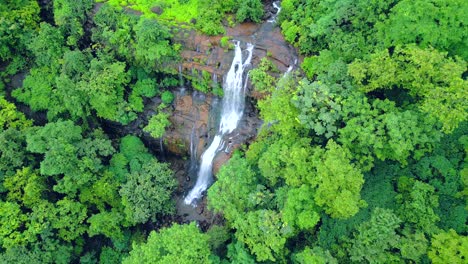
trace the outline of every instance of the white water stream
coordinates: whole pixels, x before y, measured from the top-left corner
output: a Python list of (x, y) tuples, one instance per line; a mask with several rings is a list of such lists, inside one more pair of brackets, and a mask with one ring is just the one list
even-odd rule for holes
[(277, 2), (273, 2), (273, 6), (276, 10), (277, 8), (277, 10), (276, 14), (274, 14), (273, 18), (272, 18), (266, 21), (270, 23), (275, 23), (276, 21), (277, 16), (278, 16), (281, 11), (281, 7), (279, 6), (278, 5), (279, 1), (277, 4)]
[(196, 183), (183, 201), (187, 204), (193, 204), (202, 197), (202, 193), (208, 188), (212, 181), (212, 172), (213, 160), (215, 156), (224, 146), (224, 142), (223, 137), (227, 134), (231, 133), (237, 126), (243, 114), (245, 102), (245, 79), (244, 72), (251, 62), (254, 45), (248, 43), (245, 51), (247, 54), (243, 60), (243, 52), (238, 41), (235, 46), (235, 55), (229, 71), (226, 76), (226, 79), (223, 85), (224, 95), (222, 105), (220, 125), (218, 131), (211, 144), (202, 155)]

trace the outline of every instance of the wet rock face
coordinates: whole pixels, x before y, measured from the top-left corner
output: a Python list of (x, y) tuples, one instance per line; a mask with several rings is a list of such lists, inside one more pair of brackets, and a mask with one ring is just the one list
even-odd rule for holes
[(179, 93), (175, 100), (173, 113), (170, 118), (172, 124), (170, 128), (165, 131), (164, 142), (166, 149), (172, 153), (182, 156), (190, 156), (191, 148), (196, 148), (194, 153), (201, 153), (206, 140), (209, 136), (210, 123), (209, 120), (212, 107), (213, 97), (195, 91), (195, 92), (184, 94)]
[[(218, 129), (219, 115), (220, 109), (222, 104), (221, 99), (210, 95), (206, 95), (196, 91), (194, 92), (178, 92), (174, 104), (174, 109), (170, 119), (172, 126), (166, 130), (163, 142), (166, 150), (174, 154), (185, 157), (192, 155), (194, 160), (199, 161), (202, 153), (207, 148)], [(259, 119), (255, 109), (250, 101), (247, 101), (243, 117), (240, 121), (238, 127), (235, 131), (224, 138), (225, 144), (223, 151), (219, 152), (214, 161), (213, 170), (215, 175), (219, 169), (230, 157), (233, 150), (239, 148), (241, 145), (253, 140), (256, 136), (261, 125), (261, 120)]]
[[(164, 141), (166, 150), (178, 155), (188, 157), (192, 155), (194, 159), (199, 161), (202, 153), (207, 148), (218, 129), (217, 123), (221, 102), (219, 98), (195, 92), (196, 93), (179, 94), (174, 104), (174, 110), (171, 118), (172, 126), (165, 132)], [(234, 54), (233, 50), (221, 46), (221, 36), (207, 36), (190, 29), (177, 28), (173, 30), (175, 42), (181, 44), (182, 48), (181, 55), (182, 59), (178, 70), (184, 77), (191, 78), (199, 76), (202, 71), (206, 71), (212, 76), (216, 76), (218, 81), (222, 83), (222, 78), (230, 68)], [(249, 23), (243, 23), (231, 28), (226, 28), (226, 35), (232, 40), (237, 40), (245, 43), (249, 42), (255, 45), (252, 60), (252, 68), (256, 67), (262, 58), (267, 56), (276, 65), (280, 72), (285, 72), (290, 65), (299, 65), (296, 50), (284, 40), (279, 27), (275, 22), (265, 22), (261, 24)], [(265, 95), (253, 91), (249, 84), (247, 88), (247, 100), (244, 115), (237, 128), (231, 135), (227, 135), (224, 139), (226, 145), (216, 156), (213, 163), (213, 171), (215, 175), (221, 166), (230, 158), (233, 150), (254, 139), (261, 124), (253, 98), (258, 99)], [(266, 4), (265, 18), (271, 18), (278, 12), (272, 5), (272, 0)]]
[[(206, 36), (194, 30), (180, 28), (174, 31), (174, 41), (182, 45), (181, 58), (182, 56), (181, 69), (183, 74), (187, 76), (193, 76), (194, 72), (208, 71), (211, 75), (224, 76), (229, 69), (233, 56), (233, 51), (225, 47), (221, 47), (220, 43), (222, 36)], [(232, 28), (226, 27), (226, 35), (232, 40), (236, 40), (253, 43), (255, 46), (253, 53), (252, 64), (254, 68), (264, 56), (268, 56), (281, 72), (285, 72), (289, 66), (294, 64), (297, 56), (294, 48), (284, 40), (279, 27), (276, 23), (264, 22), (263, 24), (247, 23), (239, 24)], [(268, 8), (272, 9), (270, 13), (275, 12), (269, 4)]]

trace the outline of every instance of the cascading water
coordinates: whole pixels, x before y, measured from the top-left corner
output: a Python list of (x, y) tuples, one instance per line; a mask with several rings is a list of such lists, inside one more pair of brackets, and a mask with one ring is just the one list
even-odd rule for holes
[(267, 20), (267, 22), (271, 23), (275, 23), (276, 21), (277, 16), (278, 16), (281, 11), (281, 7), (279, 6), (278, 5), (279, 1), (277, 4), (277, 2), (273, 2), (273, 6), (277, 11), (271, 19)]
[(223, 137), (227, 134), (231, 133), (237, 126), (243, 114), (245, 101), (244, 71), (251, 61), (254, 46), (248, 42), (246, 50), (247, 55), (244, 61), (242, 57), (242, 52), (239, 41), (235, 46), (235, 55), (229, 71), (228, 72), (223, 86), (224, 94), (222, 105), (220, 125), (217, 133), (208, 149), (202, 154), (200, 166), (198, 173), (198, 177), (195, 185), (184, 199), (185, 204), (194, 204), (195, 201), (201, 198), (203, 192), (208, 188), (212, 181), (212, 163), (215, 156), (224, 146), (224, 142)]

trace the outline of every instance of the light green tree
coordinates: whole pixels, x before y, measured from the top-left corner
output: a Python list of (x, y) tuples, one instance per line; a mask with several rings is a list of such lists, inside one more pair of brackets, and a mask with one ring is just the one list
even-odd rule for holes
[(202, 264), (211, 263), (209, 258), (210, 252), (207, 235), (200, 232), (194, 223), (187, 225), (181, 225), (175, 224), (171, 227), (162, 229), (158, 232), (151, 232), (146, 243), (140, 244), (134, 244), (129, 256), (123, 259), (122, 264), (149, 264), (153, 263), (160, 264), (170, 264), (174, 263), (189, 264)]

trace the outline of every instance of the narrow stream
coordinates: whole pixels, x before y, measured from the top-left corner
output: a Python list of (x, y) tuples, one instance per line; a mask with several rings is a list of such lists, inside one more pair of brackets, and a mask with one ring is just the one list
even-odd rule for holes
[[(239, 41), (235, 45), (235, 54), (234, 58), (223, 85), (224, 95), (222, 103), (221, 119), (218, 131), (210, 145), (202, 155), (196, 182), (194, 186), (184, 200), (185, 204), (194, 205), (201, 198), (204, 191), (209, 187), (213, 180), (212, 175), (213, 160), (218, 152), (224, 148), (225, 143), (224, 136), (234, 131), (243, 115), (245, 103), (245, 88), (244, 84), (246, 80), (245, 72), (251, 61), (254, 45), (247, 43), (246, 49), (242, 51)], [(247, 53), (243, 59), (243, 54)]]

